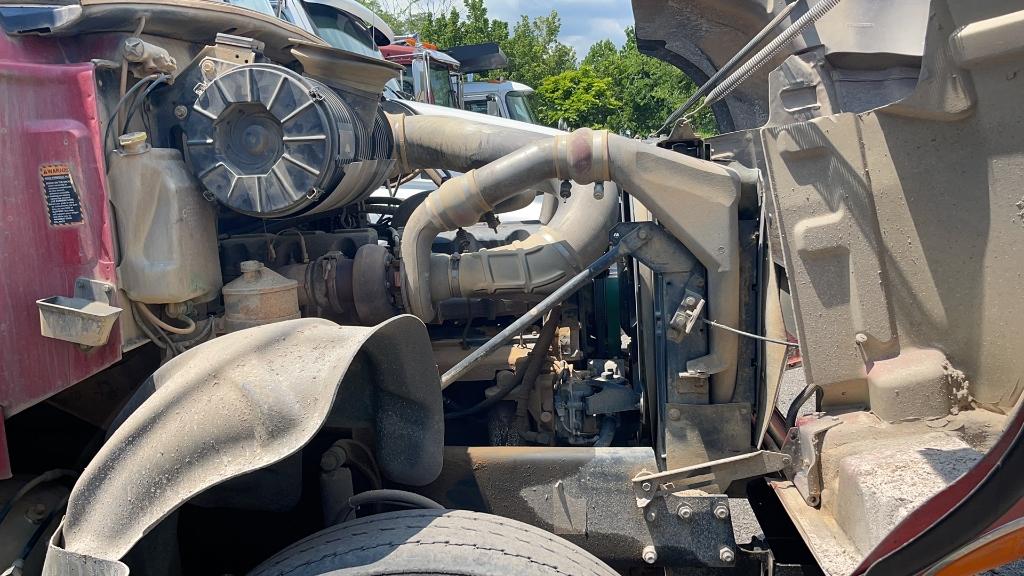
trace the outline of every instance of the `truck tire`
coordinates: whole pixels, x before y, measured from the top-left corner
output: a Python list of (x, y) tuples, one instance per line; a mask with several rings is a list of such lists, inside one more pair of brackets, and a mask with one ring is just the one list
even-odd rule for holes
[(493, 515), (457, 510), (412, 510), (380, 514), (334, 526), (312, 535), (286, 548), (253, 570), (249, 576), (346, 576), (425, 575), (502, 576), (511, 575), (538, 576), (616, 576), (616, 572), (586, 551), (551, 533), (517, 521)]

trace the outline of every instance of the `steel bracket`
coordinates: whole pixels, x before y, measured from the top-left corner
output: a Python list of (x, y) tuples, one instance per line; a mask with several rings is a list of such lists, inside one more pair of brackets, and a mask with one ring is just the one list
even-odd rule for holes
[(654, 500), (679, 491), (697, 489), (714, 484), (724, 489), (735, 480), (757, 477), (782, 470), (791, 464), (792, 456), (783, 453), (762, 450), (691, 466), (657, 473), (643, 472), (632, 479), (632, 485), (636, 500), (637, 507), (644, 508)]
[(821, 451), (824, 437), (827, 431), (843, 422), (835, 417), (824, 417), (815, 421), (790, 429), (781, 451), (788, 456), (791, 462), (784, 471), (786, 478), (791, 481), (809, 506), (816, 507), (820, 505), (822, 488)]
[(698, 321), (706, 303), (704, 299), (697, 294), (688, 291), (670, 320), (668, 330), (667, 337), (672, 341), (678, 343), (682, 341), (686, 336), (692, 332), (694, 326)]
[(112, 284), (84, 277), (80, 277), (76, 279), (74, 290), (74, 297), (91, 301), (100, 302), (107, 305), (114, 306), (115, 302), (116, 289)]

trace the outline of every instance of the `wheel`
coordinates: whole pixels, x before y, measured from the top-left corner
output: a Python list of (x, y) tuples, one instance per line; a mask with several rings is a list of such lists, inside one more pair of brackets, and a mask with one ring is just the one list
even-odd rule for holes
[(587, 552), (557, 536), (524, 523), (493, 515), (457, 510), (410, 510), (376, 515), (331, 527), (295, 543), (257, 567), (249, 576), (310, 576), (319, 575), (344, 576), (425, 575), (502, 576), (511, 575), (540, 576), (615, 576), (616, 572)]

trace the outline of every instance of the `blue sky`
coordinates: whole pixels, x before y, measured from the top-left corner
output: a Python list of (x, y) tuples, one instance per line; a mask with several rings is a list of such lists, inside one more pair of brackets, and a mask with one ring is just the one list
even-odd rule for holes
[(578, 58), (583, 59), (592, 43), (606, 38), (610, 39), (619, 47), (625, 40), (623, 29), (633, 23), (632, 9), (630, 0), (487, 0), (488, 15), (492, 18), (498, 18), (514, 24), (522, 13), (532, 17), (546, 15), (553, 9), (558, 11), (562, 21), (561, 38), (562, 42), (575, 48)]

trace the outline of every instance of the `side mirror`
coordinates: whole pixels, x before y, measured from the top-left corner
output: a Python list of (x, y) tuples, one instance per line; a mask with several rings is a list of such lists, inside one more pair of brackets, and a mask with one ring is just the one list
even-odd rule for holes
[(498, 103), (495, 97), (490, 94), (487, 98), (487, 114), (490, 115), (500, 117), (502, 116)]

